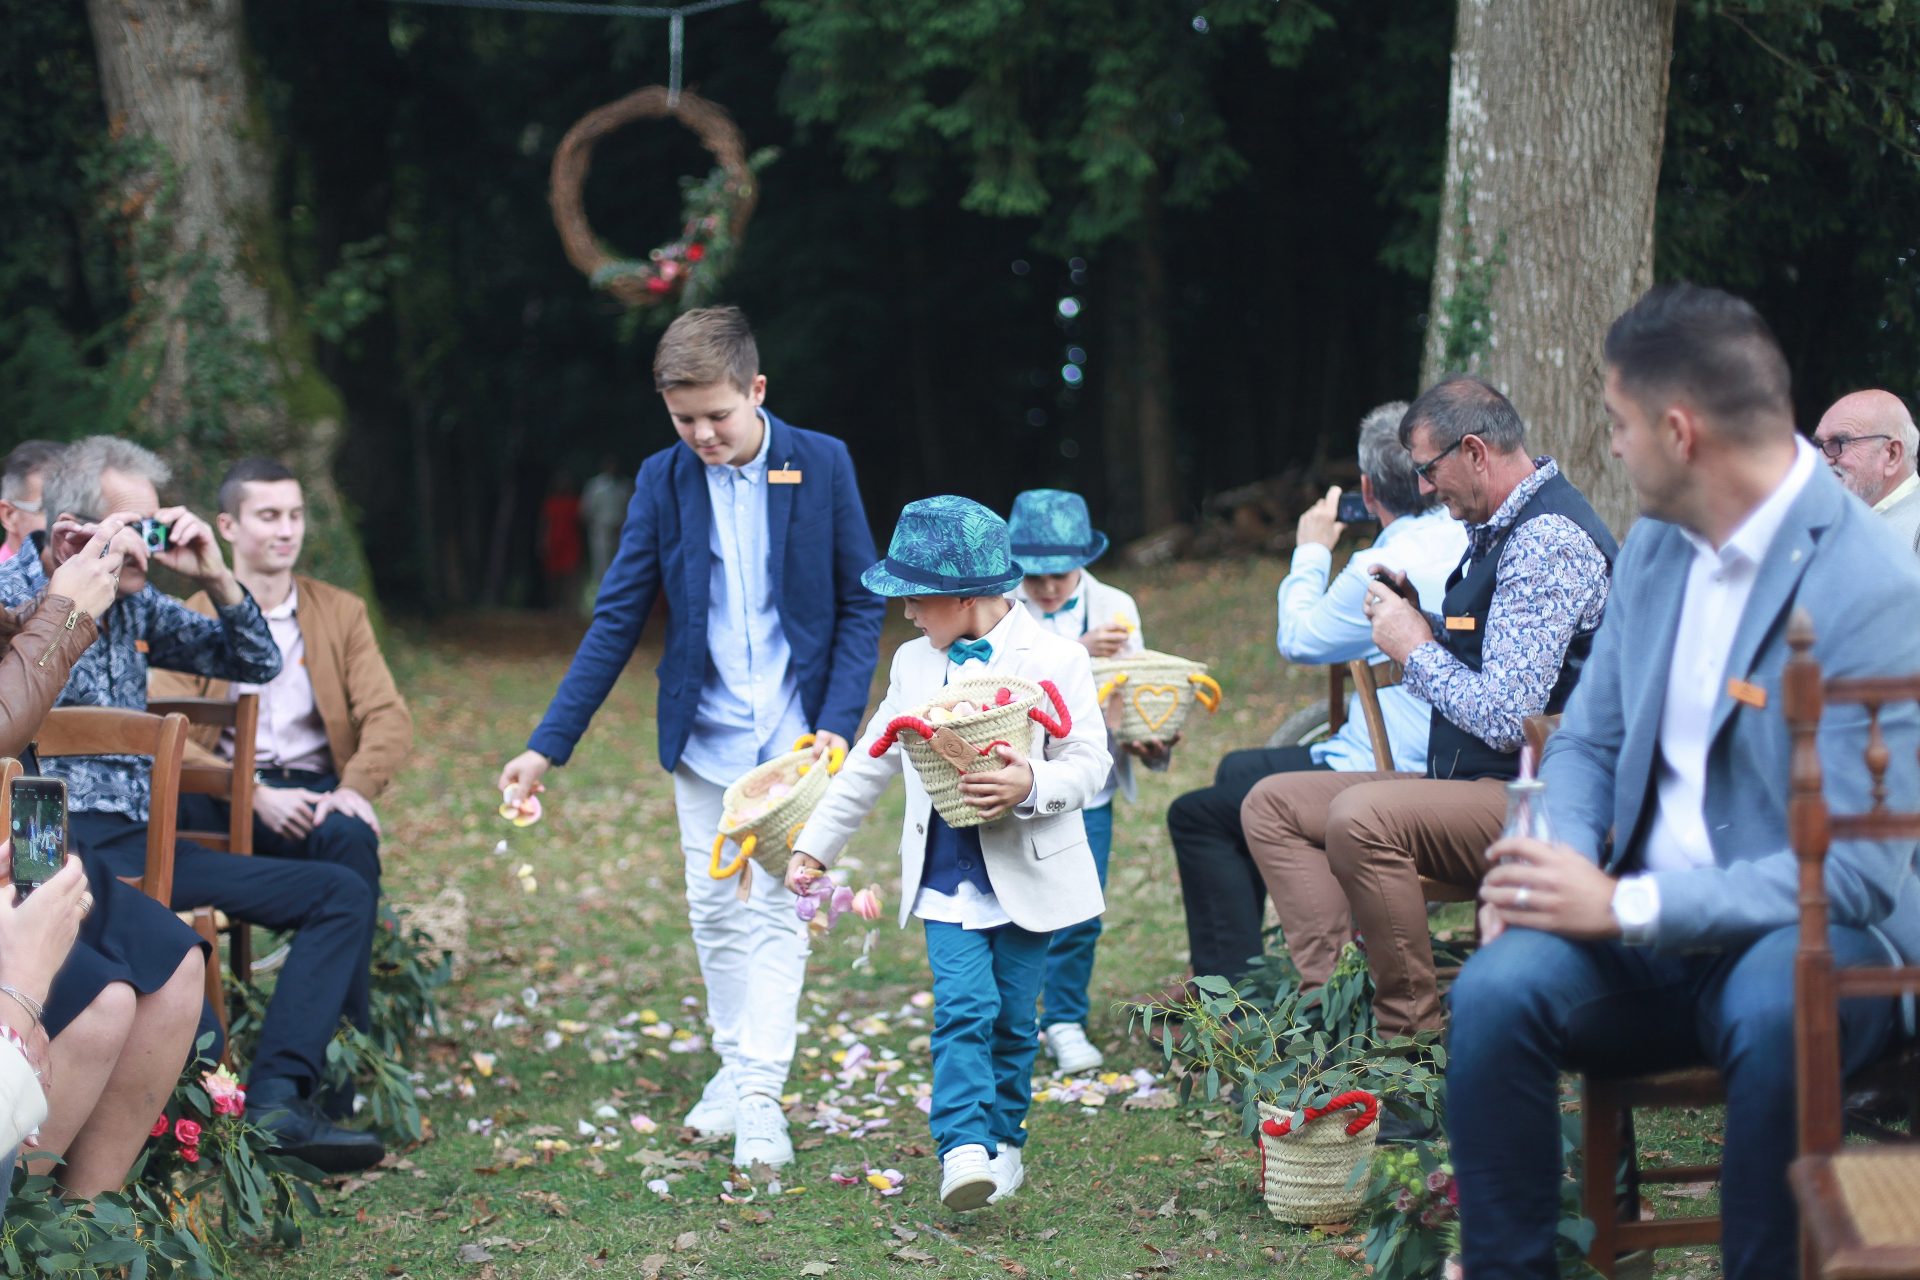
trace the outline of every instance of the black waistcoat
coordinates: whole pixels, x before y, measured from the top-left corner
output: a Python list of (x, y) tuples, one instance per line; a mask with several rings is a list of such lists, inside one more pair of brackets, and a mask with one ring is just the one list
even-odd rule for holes
[[(1478, 559), (1469, 564), (1465, 557), (1449, 578), (1442, 608), (1446, 619), (1471, 620), (1471, 627), (1449, 627), (1435, 636), (1437, 641), (1471, 670), (1481, 671), (1486, 624), (1496, 587), (1500, 558), (1513, 532), (1532, 519), (1557, 514), (1570, 519), (1591, 539), (1611, 569), (1618, 544), (1581, 493), (1560, 474), (1545, 482)], [(1427, 776), (1442, 779), (1513, 778), (1518, 772), (1518, 751), (1500, 751), (1445, 718), (1436, 707), (1431, 714)], [(1544, 711), (1557, 714), (1564, 707), (1592, 645), (1593, 631), (1575, 634), (1562, 659), (1560, 672)]]

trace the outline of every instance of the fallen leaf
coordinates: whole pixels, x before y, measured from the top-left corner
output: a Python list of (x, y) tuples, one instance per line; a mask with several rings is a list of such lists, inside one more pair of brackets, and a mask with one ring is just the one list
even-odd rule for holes
[(810, 1277), (826, 1276), (834, 1269), (833, 1264), (819, 1260), (810, 1260), (800, 1268), (799, 1275)]
[(915, 1263), (931, 1263), (936, 1261), (934, 1256), (922, 1250), (909, 1247), (900, 1249), (892, 1253), (890, 1257), (899, 1261)]
[(463, 1263), (474, 1264), (483, 1263), (491, 1261), (493, 1255), (484, 1245), (469, 1243), (460, 1246), (458, 1252), (458, 1260)]
[(697, 1246), (698, 1242), (698, 1236), (696, 1232), (688, 1231), (680, 1234), (674, 1240), (673, 1247), (676, 1252), (685, 1252)]
[(665, 1254), (651, 1254), (646, 1256), (641, 1260), (639, 1269), (642, 1280), (656, 1280), (667, 1263), (668, 1259)]
[(1061, 1229), (1053, 1227), (1049, 1227), (1037, 1233), (1036, 1239), (1042, 1242), (1049, 1241), (1059, 1235)]

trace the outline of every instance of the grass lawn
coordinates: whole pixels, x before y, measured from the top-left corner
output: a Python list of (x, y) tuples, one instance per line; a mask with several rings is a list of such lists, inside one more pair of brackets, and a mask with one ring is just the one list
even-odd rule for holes
[[(1186, 936), (1162, 814), (1173, 796), (1205, 782), (1222, 751), (1263, 741), (1280, 716), (1325, 693), (1322, 670), (1289, 668), (1272, 655), (1272, 594), (1285, 565), (1267, 560), (1116, 575), (1139, 599), (1151, 645), (1209, 662), (1227, 694), (1218, 717), (1196, 721), (1169, 774), (1145, 774), (1137, 803), (1118, 802), (1108, 917), (1095, 976), (1093, 1034), (1121, 1079), (1090, 1093), (1035, 1102), (1026, 1186), (1011, 1203), (966, 1216), (938, 1204), (938, 1169), (914, 1094), (928, 1079), (925, 954), (918, 930), (875, 929), (869, 967), (855, 969), (865, 931), (853, 916), (813, 946), (789, 1102), (799, 1159), (774, 1188), (729, 1183), (731, 1143), (696, 1144), (676, 1126), (717, 1063), (703, 1042), (700, 983), (685, 919), (670, 782), (656, 764), (653, 719), (657, 636), (641, 650), (569, 766), (550, 777), (545, 821), (518, 831), (494, 816), (493, 777), (538, 719), (571, 651), (577, 628), (529, 616), (465, 620), (395, 645), (393, 660), (418, 720), (416, 759), (382, 801), (389, 894), (405, 905), (457, 885), (472, 906), (466, 970), (445, 998), (450, 1037), (418, 1047), (432, 1137), (376, 1174), (331, 1187), (299, 1253), (251, 1255), (248, 1276), (906, 1276), (1357, 1275), (1356, 1242), (1280, 1227), (1255, 1197), (1258, 1158), (1223, 1111), (1172, 1106), (1123, 1074), (1160, 1063), (1110, 1006), (1184, 972)], [(896, 786), (848, 853), (894, 906), (899, 890), (894, 844), (902, 795)], [(840, 1081), (839, 1056), (856, 1044), (900, 1065), (877, 1094), (875, 1076)], [(1708, 1254), (1664, 1256), (1663, 1271), (1717, 1272)], [(885, 1195), (862, 1179), (867, 1166), (906, 1175), (898, 1194)], [(1710, 1119), (1685, 1118), (1656, 1135), (1684, 1159), (1671, 1133), (1711, 1128)], [(891, 617), (880, 667), (910, 629)], [(809, 1129), (824, 1102), (831, 1127)]]

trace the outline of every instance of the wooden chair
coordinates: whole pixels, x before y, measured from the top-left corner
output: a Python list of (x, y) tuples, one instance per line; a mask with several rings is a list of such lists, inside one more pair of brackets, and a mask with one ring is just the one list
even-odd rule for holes
[[(259, 695), (245, 692), (232, 701), (197, 698), (149, 700), (148, 710), (155, 714), (182, 714), (190, 724), (233, 731), (233, 763), (184, 763), (181, 770), (179, 792), (184, 795), (206, 795), (229, 804), (229, 821), (226, 831), (178, 830), (177, 837), (213, 850), (249, 857), (253, 851), (252, 795), (255, 786), (254, 765), (259, 708)], [(233, 972), (243, 979), (252, 976), (251, 928), (245, 921), (232, 921), (210, 906), (198, 906), (189, 913), (191, 925), (208, 943), (217, 958), (221, 931), (227, 931), (229, 963)], [(228, 1020), (221, 965), (216, 962), (206, 967), (206, 995), (225, 1031)]]
[[(1783, 702), (1793, 741), (1788, 826), (1799, 869), (1799, 940), (1795, 961), (1795, 1060), (1800, 1154), (1789, 1172), (1802, 1217), (1802, 1280), (1887, 1280), (1920, 1276), (1920, 1146), (1843, 1146), (1844, 1132), (1838, 1002), (1849, 997), (1887, 997), (1920, 993), (1920, 966), (1836, 969), (1829, 942), (1824, 862), (1831, 840), (1920, 840), (1920, 813), (1890, 811), (1886, 804), (1886, 774), (1892, 755), (1881, 734), (1881, 713), (1887, 706), (1920, 701), (1920, 677), (1821, 680), (1820, 664), (1812, 657), (1813, 629), (1807, 613), (1796, 609), (1789, 626), (1790, 658), (1783, 682)], [(1872, 781), (1872, 806), (1866, 813), (1833, 815), (1825, 798), (1816, 736), (1825, 705), (1865, 707), (1870, 721), (1864, 762)], [(1915, 1078), (1911, 1048), (1901, 1047), (1895, 1077), (1911, 1091)]]
[(19, 761), (11, 757), (0, 757), (0, 842), (9, 839), (11, 834), (11, 798), (10, 785), (13, 779), (22, 775), (23, 768)]
[(152, 758), (151, 794), (143, 875), (122, 878), (166, 906), (172, 895), (177, 804), (187, 725), (186, 717), (177, 713), (164, 716), (125, 709), (89, 707), (64, 707), (51, 710), (38, 731), (34, 750), (41, 759), (93, 755), (138, 755)]

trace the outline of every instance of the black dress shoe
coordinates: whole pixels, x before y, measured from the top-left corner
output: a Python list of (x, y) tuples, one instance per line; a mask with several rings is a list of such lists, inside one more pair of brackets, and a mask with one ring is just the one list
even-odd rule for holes
[(1417, 1116), (1410, 1117), (1397, 1110), (1388, 1110), (1380, 1119), (1377, 1131), (1376, 1143), (1383, 1145), (1412, 1145), (1436, 1141), (1443, 1135), (1440, 1125)]
[(300, 1160), (329, 1175), (361, 1171), (377, 1164), (385, 1157), (385, 1146), (375, 1134), (345, 1128), (329, 1121), (311, 1101), (300, 1097), (289, 1081), (264, 1081), (249, 1089), (249, 1119), (273, 1138), (272, 1152)]

